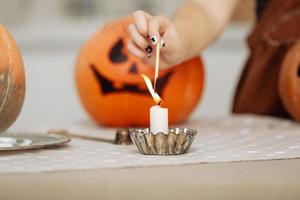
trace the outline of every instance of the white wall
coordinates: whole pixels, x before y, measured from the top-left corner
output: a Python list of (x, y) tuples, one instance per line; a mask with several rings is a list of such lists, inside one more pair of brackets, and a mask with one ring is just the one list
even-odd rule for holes
[[(74, 67), (78, 50), (81, 45), (98, 27), (98, 25), (91, 25), (81, 26), (78, 30), (78, 26), (48, 27), (46, 28), (42, 26), (30, 29), (23, 29), (21, 30), (17, 28), (12, 30), (22, 51), (26, 69), (27, 86), (27, 90), (25, 102), (22, 113), (17, 121), (13, 126), (13, 130), (24, 130), (25, 127), (35, 130), (47, 130), (48, 128), (68, 126), (68, 123), (72, 123), (76, 120), (87, 119), (87, 115), (83, 111), (77, 97), (74, 82)], [(246, 56), (247, 50), (243, 39), (247, 31), (245, 26), (231, 26), (217, 42), (203, 53), (206, 72), (206, 86), (204, 95), (201, 103), (193, 114), (193, 117), (207, 117), (224, 116), (230, 114), (231, 99), (238, 77)]]
[[(109, 18), (122, 15), (138, 8), (146, 8), (156, 13), (165, 13), (170, 14), (184, 0), (155, 0), (151, 1), (145, 0), (102, 1), (90, 0), (14, 0), (8, 1), (0, 0), (1, 5), (7, 5), (0, 7), (0, 12), (7, 9), (6, 13), (0, 14), (1, 19), (7, 22), (7, 26), (16, 38), (22, 52), (26, 68), (27, 88), (25, 103), (21, 115), (12, 128), (14, 130), (22, 130), (26, 127), (33, 129), (46, 129), (52, 127), (62, 127), (68, 123), (72, 123), (76, 119), (86, 119), (87, 115), (83, 111), (77, 97), (74, 85), (74, 67), (78, 50), (85, 40)], [(247, 50), (244, 40), (249, 27), (242, 25), (231, 25), (219, 40), (202, 54), (205, 63), (206, 75), (206, 86), (203, 99), (193, 114), (193, 118), (202, 117), (209, 117), (229, 115), (233, 93), (243, 64), (247, 55)], [(88, 11), (90, 4), (97, 8), (89, 13), (82, 8), (86, 6)]]

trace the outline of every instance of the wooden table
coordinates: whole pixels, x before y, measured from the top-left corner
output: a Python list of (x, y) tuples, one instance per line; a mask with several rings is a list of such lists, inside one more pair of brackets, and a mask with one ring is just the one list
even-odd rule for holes
[(299, 199), (300, 195), (300, 159), (292, 159), (288, 160), (265, 161), (251, 162), (240, 162), (176, 166), (136, 168), (101, 170), (71, 171), (67, 172), (43, 173), (34, 173), (14, 175), (0, 175), (0, 200), (10, 199), (35, 200), (70, 199), (74, 200), (91, 199), (147, 199), (151, 200), (158, 199), (207, 199), (240, 199), (238, 200), (247, 199), (251, 200), (260, 199)]

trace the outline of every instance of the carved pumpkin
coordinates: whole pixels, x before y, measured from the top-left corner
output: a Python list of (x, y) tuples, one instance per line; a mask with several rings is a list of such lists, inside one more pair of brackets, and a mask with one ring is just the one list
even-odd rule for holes
[[(150, 77), (154, 77), (154, 67), (146, 65), (143, 61), (130, 54), (126, 48), (129, 37), (127, 30), (128, 26), (132, 21), (132, 17), (125, 17), (110, 23), (101, 30), (96, 33), (82, 48), (78, 58), (76, 70), (76, 83), (80, 99), (85, 109), (95, 121), (102, 125), (115, 126), (145, 126), (149, 124), (149, 109), (154, 103), (140, 74), (143, 73)], [(162, 106), (169, 108), (169, 122), (172, 124), (184, 121), (194, 109), (199, 101), (203, 90), (204, 75), (203, 66), (200, 58), (195, 58), (173, 68), (161, 71), (159, 77), (157, 84), (157, 90), (163, 100)]]
[(0, 133), (6, 129), (15, 121), (19, 114), (22, 107), (25, 93), (25, 80), (24, 69), (22, 59), (19, 51), (13, 38), (5, 29), (1, 24), (0, 27)]

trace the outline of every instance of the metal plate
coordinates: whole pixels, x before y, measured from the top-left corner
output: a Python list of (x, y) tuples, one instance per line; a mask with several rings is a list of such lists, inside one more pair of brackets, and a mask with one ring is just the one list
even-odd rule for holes
[(22, 134), (2, 133), (4, 134), (0, 134), (0, 152), (5, 151), (25, 150), (30, 149), (34, 149), (50, 147), (60, 146), (65, 144), (71, 141), (71, 139), (65, 136), (52, 134)]

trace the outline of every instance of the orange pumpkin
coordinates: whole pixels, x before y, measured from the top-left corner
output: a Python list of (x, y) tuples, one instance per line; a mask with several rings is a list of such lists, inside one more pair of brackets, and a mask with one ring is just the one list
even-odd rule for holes
[(283, 62), (280, 75), (279, 78), (279, 91), (282, 102), (288, 112), (292, 118), (299, 122), (300, 122), (300, 40), (298, 40), (290, 49), (284, 59)]
[(25, 80), (24, 69), (22, 59), (19, 51), (15, 42), (13, 38), (5, 29), (1, 24), (0, 26), (0, 132), (6, 129), (15, 121), (19, 114), (21, 110), (23, 104), (25, 92)]
[[(82, 48), (79, 54), (76, 70), (76, 81), (79, 97), (85, 109), (95, 121), (102, 125), (115, 126), (147, 126), (149, 123), (149, 109), (154, 103), (140, 74), (143, 73), (150, 77), (154, 77), (154, 68), (147, 65), (141, 60), (129, 53), (126, 47), (129, 40), (128, 25), (134, 21), (131, 17), (125, 17), (108, 24), (94, 35), (88, 41)], [(195, 58), (186, 62), (174, 67), (160, 72), (157, 84), (158, 91), (163, 101), (162, 106), (169, 108), (169, 120), (170, 124), (178, 123), (184, 121), (195, 108), (203, 92), (204, 74), (203, 64), (200, 58)]]

